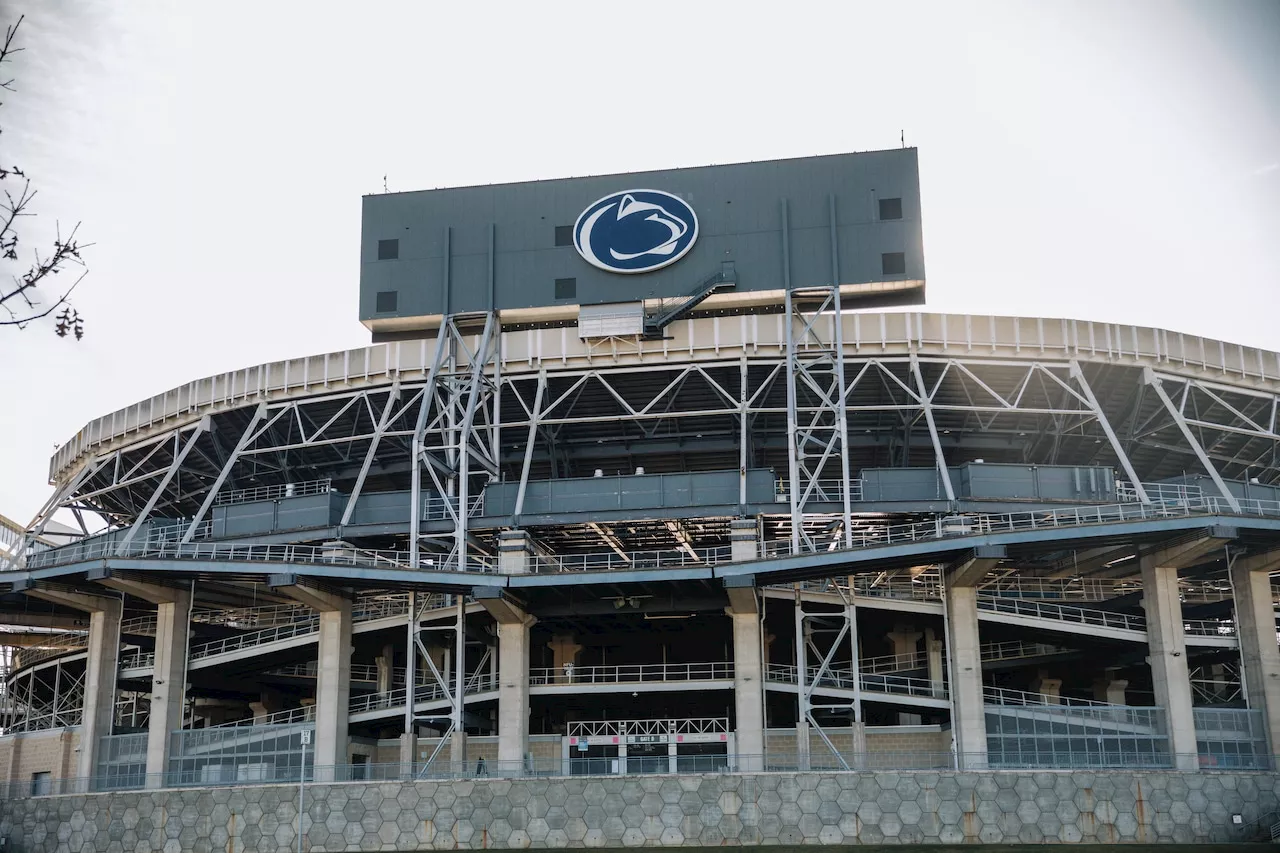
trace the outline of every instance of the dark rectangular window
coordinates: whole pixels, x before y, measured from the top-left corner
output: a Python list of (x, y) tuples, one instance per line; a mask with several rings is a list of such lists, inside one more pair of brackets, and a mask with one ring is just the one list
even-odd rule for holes
[(903, 218), (902, 209), (902, 198), (884, 198), (879, 200), (879, 219), (883, 221), (888, 220), (899, 220)]
[(378, 241), (378, 260), (387, 260), (398, 259), (398, 239), (386, 239)]
[(905, 274), (905, 254), (901, 252), (882, 253), (882, 273), (885, 275), (898, 275)]
[(398, 311), (398, 291), (383, 291), (376, 294), (376, 304), (375, 309), (376, 313), (386, 313)]
[(572, 299), (576, 298), (576, 278), (561, 278), (555, 280), (555, 299)]
[(555, 246), (560, 247), (573, 246), (573, 226), (555, 226)]

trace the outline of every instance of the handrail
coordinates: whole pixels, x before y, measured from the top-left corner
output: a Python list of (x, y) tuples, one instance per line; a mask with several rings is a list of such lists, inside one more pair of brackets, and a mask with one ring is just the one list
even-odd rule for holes
[(625, 552), (621, 554), (613, 551), (552, 555), (537, 555), (532, 559), (533, 572), (578, 572), (636, 570), (690, 566), (708, 566), (731, 562), (731, 546), (716, 546), (705, 548)]
[(1011, 614), (1071, 623), (1139, 632), (1146, 632), (1146, 620), (1141, 616), (1089, 608), (1019, 599), (1009, 599), (996, 596), (978, 595), (977, 608), (982, 611)]
[(732, 679), (734, 674), (734, 664), (728, 661), (698, 663), (625, 664), (601, 666), (576, 666), (536, 668), (530, 670), (530, 685), (579, 684), (609, 684), (639, 682), (661, 682)]
[[(889, 674), (859, 673), (862, 691), (938, 699), (947, 697), (947, 686), (945, 682), (935, 682), (930, 680)], [(819, 667), (806, 667), (806, 683), (817, 686), (848, 690), (854, 690), (854, 676), (851, 668), (829, 668), (819, 678), (818, 673)], [(766, 676), (768, 680), (782, 683), (797, 684), (797, 667), (792, 664), (771, 664), (767, 666)]]
[[(857, 528), (852, 533), (854, 550), (891, 544), (1153, 519), (1215, 515), (1280, 516), (1280, 501), (1239, 500), (1239, 513), (1222, 497), (1206, 496), (1201, 501), (1172, 504), (1121, 503), (1005, 513), (940, 516), (928, 521)], [(493, 558), (471, 556), (464, 567), (449, 558), (423, 557), (417, 570), (411, 569), (409, 552), (357, 548), (345, 545), (277, 545), (220, 543), (134, 542), (122, 548), (114, 541), (77, 542), (39, 554), (39, 566), (58, 565), (119, 556), (158, 559), (266, 562), (357, 566), (415, 571), (457, 571), (487, 574), (497, 572)], [(626, 570), (675, 566), (713, 566), (733, 561), (729, 545), (709, 548), (628, 553), (625, 557), (614, 552), (535, 556), (534, 571), (570, 572)], [(788, 555), (792, 549), (789, 541), (778, 540), (761, 543), (760, 553), (764, 558)], [(844, 551), (848, 549), (810, 543), (807, 553)]]
[(325, 494), (331, 492), (331, 480), (327, 478), (301, 482), (280, 484), (220, 492), (215, 499), (214, 505), (222, 506), (286, 498)]

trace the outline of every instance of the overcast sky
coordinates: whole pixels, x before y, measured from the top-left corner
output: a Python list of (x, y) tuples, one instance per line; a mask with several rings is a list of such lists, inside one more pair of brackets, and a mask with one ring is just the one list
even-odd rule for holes
[(929, 311), (1078, 318), (1151, 325), (1280, 350), (1280, 1), (1037, 2), (523, 3), (142, 2), (138, 0), (3, 0), (0, 16), (7, 24), (25, 11), (21, 53), (7, 71), (20, 89), (0, 109), (0, 161), (22, 165), (41, 191), (25, 236), (80, 220), (92, 272), (75, 299), (89, 326), (83, 343), (58, 340), (47, 327), (0, 331), (4, 410), (0, 417), (0, 512), (26, 522), (49, 493), (46, 464), (54, 449), (92, 418), (201, 376), (271, 360), (364, 345), (370, 337), (356, 319), (360, 195), (388, 187), (394, 191), (898, 147), (900, 131), (920, 151)]

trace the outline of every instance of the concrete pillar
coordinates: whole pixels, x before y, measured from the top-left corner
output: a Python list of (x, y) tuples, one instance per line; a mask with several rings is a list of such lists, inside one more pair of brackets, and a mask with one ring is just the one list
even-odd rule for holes
[(99, 737), (111, 734), (115, 707), (121, 622), (123, 606), (121, 598), (77, 592), (69, 589), (44, 584), (18, 590), (37, 598), (89, 613), (89, 629), (79, 754), (75, 775), (85, 778), (97, 775)]
[(77, 776), (90, 777), (97, 775), (98, 739), (111, 733), (116, 693), (119, 645), (119, 635), (122, 607), (120, 601), (111, 601), (110, 605), (91, 613), (80, 749)]
[(537, 621), (524, 610), (523, 603), (497, 587), (478, 587), (473, 590), (473, 596), (497, 622), (498, 648), (498, 689), (499, 693), (498, 722), (498, 762), (502, 773), (522, 774), (524, 757), (528, 754), (530, 651), (530, 628)]
[(1046, 673), (1041, 672), (1031, 683), (1031, 692), (1040, 694), (1048, 698), (1046, 704), (1061, 704), (1061, 679), (1047, 677)]
[(1159, 565), (1156, 556), (1142, 555), (1140, 563), (1148, 638), (1148, 661), (1151, 667), (1156, 704), (1165, 710), (1170, 746), (1177, 770), (1191, 771), (1198, 770), (1198, 755), (1181, 604), (1179, 596), (1177, 568)]
[[(913, 658), (917, 655), (919, 641), (924, 635), (920, 632), (914, 631), (910, 625), (896, 624), (893, 631), (885, 635), (892, 645), (894, 656), (903, 659)], [(923, 718), (917, 713), (899, 712), (898, 717), (899, 725), (919, 725)]]
[(898, 657), (906, 658), (917, 654), (919, 641), (923, 636), (922, 632), (914, 631), (912, 626), (899, 624), (894, 626), (894, 630), (884, 636), (892, 645), (893, 650), (892, 654)]
[(758, 526), (755, 519), (736, 519), (731, 521), (730, 527), (731, 559), (733, 563), (748, 562), (758, 559)]
[(412, 769), (417, 764), (417, 737), (416, 733), (410, 732), (400, 734), (399, 753), (399, 762), (402, 768)]
[(952, 709), (952, 736), (960, 769), (986, 769), (987, 746), (981, 663), (976, 588), (971, 586), (957, 586), (948, 584), (945, 589), (946, 601), (946, 630), (950, 675), (950, 694)]
[(317, 780), (328, 778), (329, 769), (349, 763), (348, 721), (350, 690), (350, 669), (352, 649), (352, 601), (339, 593), (302, 583), (294, 575), (276, 575), (269, 580), (271, 586), (319, 613), (317, 653), (317, 677), (315, 699), (315, 735), (310, 759), (318, 770)]
[(943, 658), (944, 650), (944, 644), (941, 639), (937, 638), (932, 628), (927, 628), (925, 632), (928, 679), (931, 683), (932, 692), (935, 697), (942, 697), (945, 693), (945, 682)]
[(318, 671), (316, 690), (316, 727), (314, 756), (315, 768), (330, 767), (348, 764), (348, 713), (350, 690), (350, 670), (352, 627), (352, 610), (350, 600), (334, 598), (333, 609), (323, 611), (319, 614)]
[(572, 635), (559, 634), (553, 636), (552, 641), (546, 645), (553, 652), (553, 667), (556, 673), (556, 681), (560, 683), (568, 683), (572, 676), (567, 674), (566, 665), (571, 667), (576, 665), (578, 656), (583, 647), (576, 643)]
[(284, 704), (281, 695), (273, 691), (261, 691), (259, 701), (248, 703), (254, 720), (257, 721), (283, 709)]
[(520, 530), (508, 530), (500, 533), (499, 540), (499, 572), (506, 575), (527, 573), (531, 571), (532, 551), (530, 539), (526, 531)]
[(393, 690), (393, 677), (394, 647), (388, 643), (383, 649), (381, 654), (376, 659), (376, 692), (381, 694)]
[(1277, 646), (1274, 611), (1269, 572), (1280, 566), (1280, 551), (1236, 560), (1231, 569), (1231, 580), (1234, 593), (1238, 640), (1240, 644), (1244, 687), (1248, 707), (1262, 712), (1271, 753), (1280, 753), (1280, 650)]
[(529, 686), (530, 653), (529, 642), (532, 619), (526, 618), (516, 621), (498, 623), (499, 706), (498, 711), (498, 762), (504, 774), (518, 772), (528, 751), (529, 717), (530, 711)]
[(760, 615), (756, 611), (754, 590), (742, 590), (750, 595), (751, 607), (747, 606), (744, 594), (742, 607), (731, 606), (728, 611), (732, 623), (736, 746), (739, 769), (762, 770), (765, 750), (764, 729), (764, 669), (762, 659)]
[(190, 626), (190, 593), (185, 590), (174, 590), (170, 600), (157, 604), (157, 625), (155, 639), (155, 663), (148, 728), (146, 774), (153, 779), (168, 772), (173, 732), (181, 731), (183, 723), (188, 641)]
[(1094, 681), (1093, 689), (1095, 701), (1105, 702), (1110, 704), (1123, 705), (1127, 704), (1126, 692), (1128, 681), (1124, 679), (1117, 679), (1109, 676), (1105, 676)]

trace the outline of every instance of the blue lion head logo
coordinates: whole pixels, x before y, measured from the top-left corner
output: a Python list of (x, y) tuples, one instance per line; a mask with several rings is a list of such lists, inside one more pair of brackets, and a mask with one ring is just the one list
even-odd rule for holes
[(633, 189), (614, 193), (595, 202), (584, 210), (574, 226), (574, 243), (582, 257), (596, 267), (615, 273), (641, 273), (655, 270), (677, 261), (692, 248), (698, 229), (697, 217), (691, 207), (678, 197), (662, 191)]

